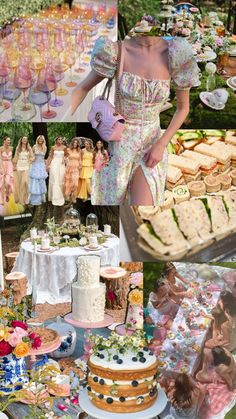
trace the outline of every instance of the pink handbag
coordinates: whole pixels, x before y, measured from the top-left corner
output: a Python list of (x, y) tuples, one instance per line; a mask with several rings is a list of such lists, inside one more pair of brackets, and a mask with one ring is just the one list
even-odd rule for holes
[[(125, 127), (125, 119), (120, 113), (116, 111), (115, 107), (109, 102), (109, 96), (112, 83), (112, 79), (108, 79), (104, 90), (102, 95), (95, 98), (92, 104), (91, 110), (90, 110), (88, 115), (88, 119), (92, 126), (98, 133), (103, 140), (108, 142), (113, 141), (120, 141), (122, 137), (122, 133)], [(119, 45), (118, 62), (116, 76), (116, 106), (117, 106), (119, 94), (119, 79), (122, 71), (120, 63), (121, 61), (123, 64), (122, 57), (122, 44), (121, 42), (117, 44)]]

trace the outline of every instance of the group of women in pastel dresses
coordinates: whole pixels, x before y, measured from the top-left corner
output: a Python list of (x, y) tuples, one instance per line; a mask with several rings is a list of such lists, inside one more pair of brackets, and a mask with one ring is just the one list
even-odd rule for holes
[[(201, 358), (201, 364), (200, 368), (194, 377), (185, 373), (180, 373), (175, 376), (173, 380), (162, 378), (160, 383), (168, 395), (170, 402), (170, 416), (176, 419), (190, 418), (195, 419), (199, 418), (199, 411), (203, 403), (207, 393), (206, 385), (212, 383), (227, 386), (228, 390), (232, 390), (236, 388), (236, 364), (232, 353), (236, 348), (236, 298), (229, 289), (221, 292), (219, 300), (216, 306), (212, 311), (210, 315), (203, 310), (201, 311), (201, 315), (212, 320), (212, 325), (204, 345)], [(172, 263), (168, 263), (165, 269), (161, 281), (156, 282), (153, 292), (150, 293), (147, 307), (144, 311), (146, 332), (151, 337), (151, 329), (154, 330), (152, 344), (152, 346), (161, 348), (162, 343), (165, 339), (183, 298), (187, 297), (191, 299), (192, 295), (191, 287), (187, 292), (185, 287), (191, 283), (188, 280), (179, 274)]]
[(26, 136), (21, 137), (16, 148), (15, 153), (13, 158), (13, 148), (9, 137), (4, 138), (3, 144), (0, 148), (0, 205), (8, 202), (11, 194), (14, 194), (15, 202), (24, 205), (28, 204), (35, 205), (41, 205), (46, 199), (47, 188), (46, 184), (46, 180), (49, 175), (48, 190), (48, 199), (54, 206), (62, 206), (67, 201), (75, 202), (77, 198), (84, 200), (89, 199), (91, 191), (91, 179), (93, 172), (101, 170), (109, 161), (109, 155), (105, 149), (102, 141), (97, 141), (94, 149), (92, 140), (88, 139), (84, 140), (84, 148), (80, 148), (81, 144), (79, 138), (74, 138), (69, 146), (65, 145), (63, 136), (58, 136), (55, 140), (55, 144), (51, 149), (47, 160), (45, 160), (47, 149), (45, 139), (43, 135), (39, 135), (32, 149)]

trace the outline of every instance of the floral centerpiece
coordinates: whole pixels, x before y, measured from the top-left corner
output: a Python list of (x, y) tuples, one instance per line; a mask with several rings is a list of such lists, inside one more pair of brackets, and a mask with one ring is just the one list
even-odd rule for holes
[(215, 51), (217, 55), (226, 52), (230, 44), (230, 41), (228, 37), (222, 37), (212, 32), (203, 34), (201, 42), (203, 47), (210, 47)]
[(175, 35), (185, 37), (190, 37), (192, 33), (195, 29), (196, 24), (195, 20), (195, 16), (191, 14), (188, 15), (188, 17), (184, 10), (182, 14), (180, 14), (176, 15), (176, 22), (173, 28), (173, 35)]
[(3, 317), (0, 324), (0, 392), (9, 393), (22, 387), (22, 383), (26, 383), (28, 380), (26, 373), (25, 357), (29, 355), (31, 349), (38, 349), (41, 345), (41, 338), (28, 329), (28, 325), (22, 321), (11, 319), (15, 316), (11, 310), (6, 308), (7, 309), (2, 310)]

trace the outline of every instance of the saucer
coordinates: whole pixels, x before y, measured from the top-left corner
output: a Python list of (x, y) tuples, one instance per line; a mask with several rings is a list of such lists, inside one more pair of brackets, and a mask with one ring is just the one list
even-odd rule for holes
[(97, 251), (102, 249), (102, 246), (99, 245), (95, 247), (92, 247), (88, 245), (83, 247), (85, 248), (83, 249), (91, 251)]
[(196, 58), (197, 62), (207, 62), (212, 61), (216, 59), (217, 55), (214, 51), (209, 51), (211, 52), (205, 52), (200, 54), (200, 57), (198, 54)]
[(219, 106), (215, 105), (211, 105), (209, 102), (208, 97), (209, 92), (201, 92), (199, 96), (200, 96), (201, 101), (207, 106), (212, 109), (217, 110), (221, 110), (225, 108), (225, 104), (217, 105)]
[(236, 77), (234, 76), (235, 77), (230, 77), (230, 78), (226, 80), (227, 85), (231, 88), (231, 89), (236, 90)]

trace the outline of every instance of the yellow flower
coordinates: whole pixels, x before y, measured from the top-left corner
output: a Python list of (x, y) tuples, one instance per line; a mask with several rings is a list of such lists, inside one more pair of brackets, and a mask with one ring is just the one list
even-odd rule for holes
[(7, 341), (10, 335), (9, 332), (9, 328), (7, 327), (3, 327), (5, 326), (0, 325), (0, 341), (3, 340)]
[(128, 298), (130, 303), (134, 305), (138, 305), (143, 303), (143, 292), (141, 290), (135, 289), (129, 293), (129, 297)]
[(18, 356), (18, 358), (27, 356), (29, 353), (29, 345), (27, 343), (23, 342), (21, 342), (21, 343), (17, 345), (14, 349), (13, 353), (17, 358)]

